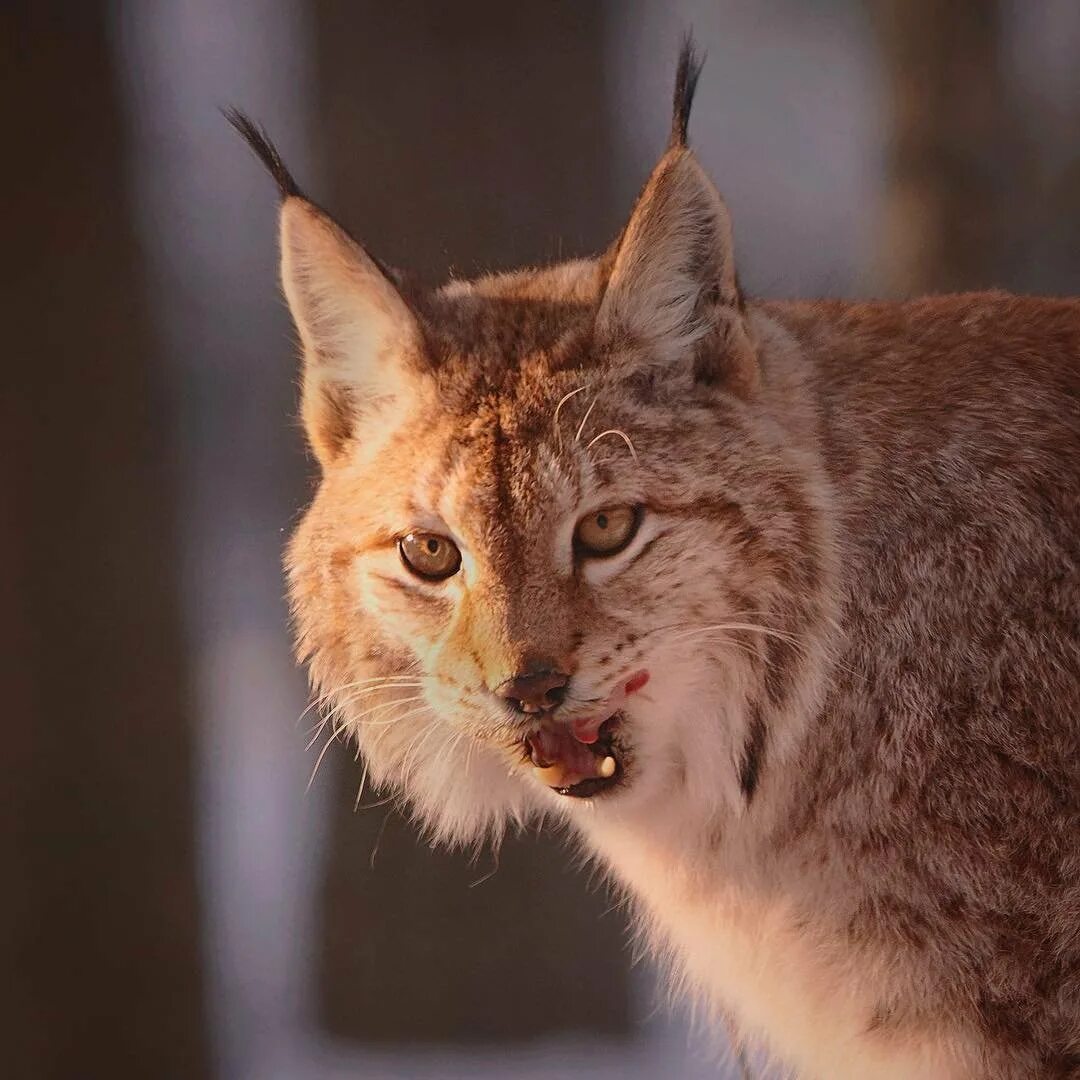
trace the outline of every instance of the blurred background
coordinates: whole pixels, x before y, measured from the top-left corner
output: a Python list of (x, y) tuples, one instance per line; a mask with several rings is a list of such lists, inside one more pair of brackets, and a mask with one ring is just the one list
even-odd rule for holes
[(309, 792), (304, 791), (322, 743), (307, 749), (306, 683), (291, 659), (280, 551), (315, 478), (296, 423), (296, 352), (276, 281), (274, 188), (217, 111), (234, 103), (267, 124), (301, 183), (384, 259), (438, 279), (600, 250), (616, 234), (665, 139), (678, 39), (691, 25), (708, 57), (691, 126), (692, 141), (732, 207), (743, 282), (756, 295), (865, 296), (993, 286), (1050, 293), (1080, 292), (1080, 7), (1074, 0), (998, 3), (969, 0), (666, 0), (420, 3), (349, 0), (92, 0), (48, 5), (10, 0), (2, 6), (6, 373), (0, 400), (0, 551), (6, 606), (0, 623), (7, 718), (0, 768), (4, 852), (0, 901), (2, 1074), (14, 1078), (192, 1078), (330, 1080), (348, 1077), (712, 1077), (737, 1075), (722, 1046), (664, 1003), (648, 964), (631, 967), (624, 916), (555, 841), (527, 836), (475, 861), (425, 850), (376, 792), (355, 805), (361, 770), (345, 747), (330, 746)]

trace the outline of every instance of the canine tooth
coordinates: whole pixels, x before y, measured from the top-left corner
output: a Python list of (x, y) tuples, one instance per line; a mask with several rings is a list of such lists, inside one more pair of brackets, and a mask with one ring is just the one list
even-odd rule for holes
[(611, 756), (606, 756), (601, 762), (599, 768), (599, 773), (602, 778), (610, 778), (615, 774), (616, 768), (616, 760)]

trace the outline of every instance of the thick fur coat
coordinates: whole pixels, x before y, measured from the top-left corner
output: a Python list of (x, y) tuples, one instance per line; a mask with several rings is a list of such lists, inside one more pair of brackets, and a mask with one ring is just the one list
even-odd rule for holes
[[(283, 282), (305, 349), (303, 415), (323, 479), (287, 555), (299, 644), (333, 729), (357, 740), (370, 778), (402, 794), (433, 839), (468, 844), (540, 815), (566, 822), (631, 899), (644, 934), (679, 986), (803, 1077), (1001, 1079), (1080, 1076), (1080, 302), (984, 294), (876, 304), (752, 302), (739, 290), (726, 207), (685, 143), (686, 121), (697, 69), (688, 50), (680, 66), (672, 139), (617, 242), (602, 258), (451, 284), (431, 294), (410, 289), (301, 194), (263, 134), (234, 116), (282, 187)], [(538, 729), (555, 741), (592, 728), (617, 702), (617, 727), (606, 743), (618, 774), (560, 794), (537, 766)], [(633, 507), (633, 532), (611, 555), (582, 546), (582, 526)], [(559, 693), (532, 710), (504, 690), (541, 670), (561, 678)], [(452, 573), (431, 577), (408, 559), (419, 542), (419, 558), (458, 558)]]

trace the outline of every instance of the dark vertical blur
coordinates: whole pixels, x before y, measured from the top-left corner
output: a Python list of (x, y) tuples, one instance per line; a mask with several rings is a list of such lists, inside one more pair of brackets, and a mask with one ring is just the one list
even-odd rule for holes
[(1022, 181), (1019, 171), (1021, 148), (1004, 65), (1001, 11), (987, 0), (954, 0), (946, 5), (933, 0), (877, 0), (878, 30), (889, 86), (888, 99), (892, 113), (889, 158), (891, 181), (887, 193), (888, 274), (893, 291), (901, 295), (998, 285), (1011, 228), (1022, 224), (1020, 216), (1007, 211)]
[[(478, 2), (466, 5), (392, 4), (323, 0), (317, 6), (318, 136), (330, 206), (378, 255), (436, 282), (447, 276), (449, 255), (460, 273), (594, 253), (611, 240), (610, 151), (605, 98), (604, 29), (600, 4)], [(324, 897), (322, 1000), (324, 1020), (335, 1033), (379, 1041), (529, 1039), (555, 1031), (624, 1032), (630, 1027), (624, 923), (602, 893), (590, 892), (555, 839), (508, 840), (496, 868), (489, 854), (472, 866), (462, 857), (432, 852), (417, 840), (415, 829), (385, 807), (352, 812), (360, 770), (346, 754), (345, 783), (333, 800), (335, 815)]]
[(1079, 20), (1064, 7), (1055, 12), (1013, 2), (989, 3), (984, 0), (876, 0), (873, 9), (888, 90), (889, 117), (888, 176), (882, 265), (890, 291), (900, 296), (995, 287), (1045, 293), (1075, 292), (1080, 286), (1080, 158), (1077, 152), (1080, 99), (1073, 82), (1070, 93), (1055, 96), (1039, 71), (1023, 70), (1040, 43), (1026, 37), (1058, 33), (1073, 44), (1074, 70)]
[(193, 861), (192, 748), (187, 669), (178, 618), (170, 447), (136, 248), (122, 172), (123, 136), (104, 34), (104, 4), (87, 2), (51, 10), (29, 3), (3, 5), (0, 92), (5, 147), (4, 385), (0, 407), (2, 499), (0, 546), (5, 602), (0, 631), (6, 725), (0, 768), (6, 850), (0, 889), (5, 970), (0, 983), (1, 1072), (8, 1077), (197, 1077), (206, 1073)]

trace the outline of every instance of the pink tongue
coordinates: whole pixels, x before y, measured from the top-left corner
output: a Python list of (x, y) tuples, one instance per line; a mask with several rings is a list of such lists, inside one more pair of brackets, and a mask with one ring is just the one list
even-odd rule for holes
[[(529, 737), (530, 747), (534, 764), (539, 766), (560, 765), (565, 775), (565, 786), (575, 783), (580, 779), (598, 775), (598, 762), (596, 757), (580, 739), (569, 728), (559, 727), (554, 730), (542, 729)], [(588, 742), (596, 742), (595, 734)]]
[(549, 786), (558, 789), (570, 787), (583, 780), (606, 775), (599, 771), (606, 757), (588, 749), (598, 741), (600, 729), (606, 720), (616, 713), (629, 695), (642, 689), (650, 679), (648, 671), (639, 671), (633, 675), (591, 716), (577, 718), (568, 726), (558, 723), (551, 723), (528, 737), (530, 757), (540, 779)]
[(599, 730), (606, 718), (593, 716), (579, 718), (573, 721), (572, 729), (575, 739), (582, 743), (591, 744), (597, 742)]

